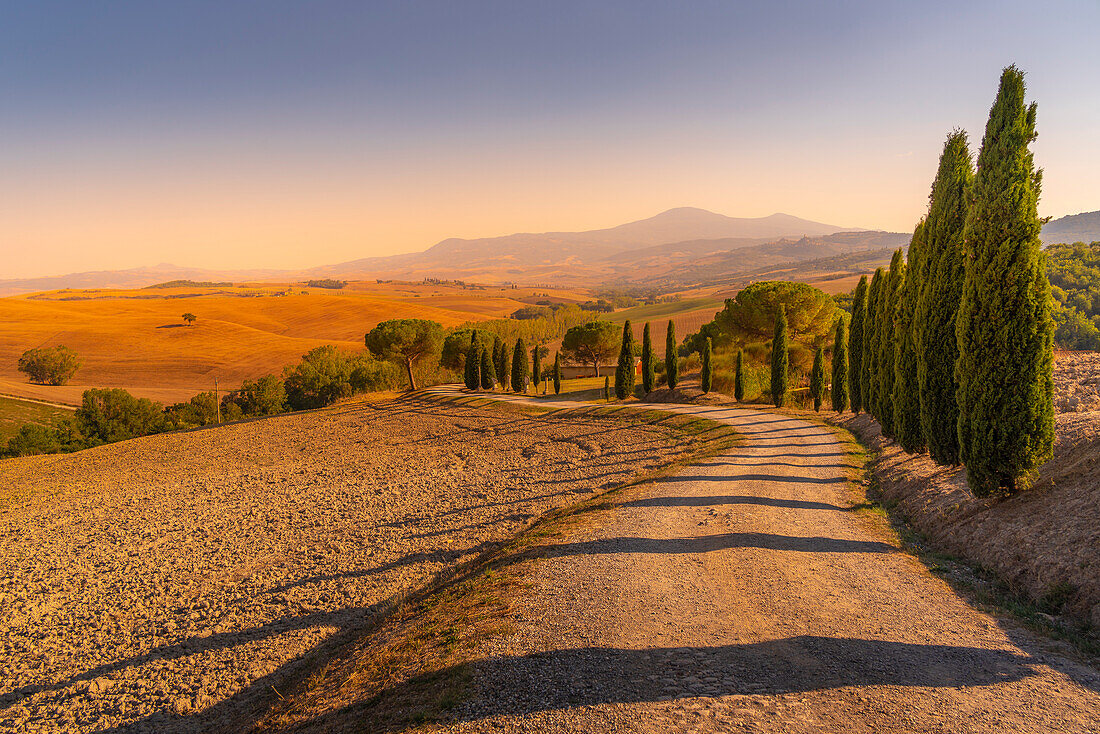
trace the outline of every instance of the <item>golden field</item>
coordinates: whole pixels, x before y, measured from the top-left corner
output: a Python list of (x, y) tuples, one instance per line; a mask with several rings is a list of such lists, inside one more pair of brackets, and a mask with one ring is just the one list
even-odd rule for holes
[[(506, 316), (523, 305), (548, 295), (559, 300), (584, 300), (584, 294), (533, 289), (488, 288), (474, 289), (438, 285), (354, 283), (339, 291), (280, 284), (255, 284), (240, 287), (121, 290), (65, 290), (0, 299), (0, 393), (78, 405), (83, 391), (91, 387), (116, 387), (165, 403), (182, 401), (203, 390), (211, 390), (216, 376), (220, 388), (236, 388), (244, 380), (279, 371), (314, 347), (330, 344), (361, 351), (364, 334), (379, 322), (393, 318), (426, 318), (446, 326)], [(18, 357), (29, 348), (62, 344), (78, 352), (84, 363), (70, 384), (59, 387), (32, 385), (17, 368)], [(185, 326), (180, 316), (187, 311), (198, 316), (194, 326)]]

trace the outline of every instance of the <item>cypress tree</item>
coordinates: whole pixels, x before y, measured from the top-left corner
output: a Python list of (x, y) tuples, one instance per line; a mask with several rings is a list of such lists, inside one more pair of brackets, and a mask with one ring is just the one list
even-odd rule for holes
[(537, 344), (531, 349), (532, 365), (531, 378), (537, 395), (539, 383), (542, 381), (541, 352), (542, 346)]
[(526, 393), (526, 384), (529, 374), (528, 370), (527, 353), (524, 341), (521, 336), (517, 341), (512, 358), (512, 364), (511, 379), (513, 391)]
[(555, 394), (560, 394), (561, 388), (562, 373), (560, 359), (560, 353), (556, 351), (553, 372), (553, 382)]
[(772, 343), (771, 364), (771, 380), (770, 384), (772, 399), (776, 407), (783, 407), (789, 385), (789, 347), (788, 324), (784, 308), (780, 307), (776, 320), (775, 329)]
[(880, 298), (885, 274), (883, 268), (877, 268), (868, 288), (868, 296), (863, 327), (862, 348), (862, 369), (860, 379), (860, 387), (863, 409), (873, 417), (878, 418), (875, 396), (875, 388), (877, 384), (877, 362), (878, 356), (876, 326), (878, 306)]
[(849, 371), (848, 338), (846, 333), (844, 317), (837, 319), (832, 359), (831, 385), (830, 392), (832, 407), (835, 412), (842, 412), (848, 407), (849, 397)]
[(633, 337), (630, 320), (625, 320), (623, 328), (620, 353), (615, 374), (615, 394), (617, 399), (622, 400), (634, 395), (634, 391), (636, 371), (635, 365)]
[(874, 392), (879, 414), (878, 418), (883, 436), (894, 438), (896, 434), (894, 415), (894, 386), (896, 350), (894, 316), (899, 292), (905, 277), (905, 265), (900, 247), (893, 253), (890, 269), (884, 282), (876, 319), (878, 380)]
[(947, 138), (932, 191), (929, 210), (924, 232), (925, 254), (925, 283), (920, 295), (916, 319), (918, 327), (918, 375), (922, 431), (931, 457), (941, 465), (959, 465), (957, 383), (954, 370), (958, 354), (956, 324), (964, 277), (963, 232), (966, 219), (968, 193), (973, 181), (973, 166), (966, 135), (963, 131), (955, 131)]
[(678, 358), (674, 324), (671, 319), (668, 323), (666, 334), (666, 349), (665, 356), (666, 378), (669, 389), (675, 389), (678, 383)]
[(499, 380), (503, 389), (506, 389), (507, 377), (507, 372), (505, 363), (506, 355), (506, 348), (503, 341), (499, 335), (494, 335), (493, 354), (494, 371)]
[(739, 348), (736, 359), (735, 372), (734, 396), (737, 401), (742, 401), (744, 397), (744, 357), (743, 350)]
[(702, 353), (701, 362), (701, 388), (704, 393), (709, 393), (712, 386), (712, 342), (710, 337), (706, 337)]
[(655, 385), (655, 355), (653, 349), (650, 332), (650, 324), (646, 321), (643, 331), (643, 338), (641, 356), (642, 384), (644, 394), (650, 393), (653, 389)]
[(491, 390), (495, 387), (496, 381), (495, 371), (489, 350), (483, 347), (480, 350), (480, 377), (481, 387), (486, 390)]
[(1024, 75), (1012, 65), (1004, 70), (985, 131), (964, 230), (965, 276), (957, 323), (959, 355), (957, 365), (960, 451), (972, 492), (982, 497), (1000, 489), (1014, 493), (1028, 473), (1051, 457), (1054, 439), (1052, 323), (1050, 287), (1042, 259), (1037, 203), (1041, 185), (1041, 171), (1036, 170), (1029, 145), (1036, 137), (1036, 104), (1025, 105)]
[(925, 443), (921, 426), (919, 390), (917, 372), (918, 350), (915, 317), (916, 309), (924, 279), (924, 237), (925, 221), (921, 220), (916, 227), (909, 247), (904, 280), (898, 293), (895, 311), (895, 346), (893, 398), (894, 427), (898, 443), (907, 453), (915, 453), (923, 450)]
[(603, 390), (605, 402), (610, 400), (610, 378), (606, 375)]
[(855, 290), (848, 342), (848, 387), (852, 412), (858, 414), (866, 407), (862, 397), (861, 383), (864, 372), (863, 367), (865, 334), (868, 294), (868, 283), (865, 274), (860, 280)]
[(824, 355), (823, 348), (819, 346), (816, 351), (811, 373), (810, 390), (814, 406), (814, 410), (819, 412), (824, 398), (825, 382)]
[(500, 367), (498, 373), (501, 383), (501, 390), (506, 391), (512, 388), (511, 375), (511, 351), (506, 343), (502, 343), (501, 352), (501, 358)]
[(480, 354), (478, 346), (476, 334), (471, 335), (471, 342), (466, 354), (464, 373), (464, 383), (466, 388), (472, 390), (477, 390), (480, 385)]

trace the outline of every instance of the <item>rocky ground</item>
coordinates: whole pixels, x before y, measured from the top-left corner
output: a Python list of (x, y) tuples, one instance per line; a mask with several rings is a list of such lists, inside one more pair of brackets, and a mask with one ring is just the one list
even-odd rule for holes
[(1054, 371), (1055, 391), (1055, 406), (1058, 413), (1076, 413), (1100, 411), (1100, 352), (1056, 352)]
[(316, 657), (349, 636), (380, 605), (513, 532), (535, 515), (679, 456), (691, 440), (666, 428), (588, 417), (534, 417), (505, 409), (474, 409), (421, 401), (361, 401), (336, 408), (134, 440), (69, 455), (31, 457), (0, 462), (0, 730), (31, 732), (186, 732), (225, 729), (270, 698), (310, 655)]

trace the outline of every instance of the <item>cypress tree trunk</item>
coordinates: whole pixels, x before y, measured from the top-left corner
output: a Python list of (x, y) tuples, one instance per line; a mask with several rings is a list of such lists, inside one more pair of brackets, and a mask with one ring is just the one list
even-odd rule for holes
[(618, 401), (634, 395), (635, 373), (634, 345), (630, 320), (624, 322), (621, 347), (615, 374), (615, 394)]
[(868, 289), (867, 277), (862, 275), (855, 291), (848, 341), (848, 385), (852, 412), (858, 414), (865, 406), (861, 386), (864, 369), (863, 361), (864, 357), (865, 329), (867, 311)]
[(737, 401), (743, 401), (744, 395), (744, 359), (743, 350), (739, 349), (736, 358), (734, 392), (734, 396)]
[(877, 324), (877, 313), (882, 290), (885, 272), (882, 268), (877, 268), (868, 289), (868, 297), (863, 328), (862, 351), (862, 370), (860, 380), (860, 387), (863, 409), (873, 417), (878, 419), (875, 391), (878, 373)]
[(1036, 104), (1026, 105), (1023, 74), (1012, 65), (1004, 70), (982, 143), (964, 234), (965, 276), (957, 323), (959, 355), (957, 365), (960, 450), (972, 492), (982, 497), (1002, 489), (1014, 493), (1028, 473), (1051, 457), (1054, 438), (1052, 324), (1050, 287), (1041, 257), (1040, 228), (1037, 206), (1042, 172), (1036, 170), (1029, 145), (1036, 137)]
[(502, 343), (501, 354), (501, 360), (500, 369), (498, 375), (501, 382), (501, 390), (506, 391), (512, 388), (511, 375), (511, 360), (510, 358), (511, 352), (506, 343)]
[(879, 309), (879, 313), (876, 317), (876, 329), (878, 337), (878, 381), (875, 388), (875, 395), (879, 411), (879, 418), (882, 434), (887, 437), (894, 438), (896, 434), (894, 415), (894, 386), (896, 347), (894, 318), (899, 290), (905, 278), (905, 266), (901, 249), (897, 249), (893, 255), (889, 272), (884, 283)]
[(814, 406), (814, 410), (819, 412), (824, 398), (825, 382), (824, 355), (822, 347), (818, 347), (816, 351), (811, 373), (810, 390)]
[(704, 344), (701, 361), (701, 388), (704, 393), (709, 393), (712, 386), (712, 342), (710, 337), (707, 337)]
[(524, 341), (521, 336), (517, 341), (515, 349), (512, 358), (512, 367), (511, 378), (513, 391), (526, 393), (526, 386), (528, 375), (527, 351)]
[(666, 378), (669, 389), (675, 389), (678, 383), (678, 358), (674, 324), (671, 319), (668, 323), (666, 334), (666, 349), (665, 356)]
[(925, 443), (921, 426), (919, 390), (917, 372), (918, 351), (915, 318), (916, 309), (924, 279), (923, 275), (925, 246), (924, 239), (925, 220), (921, 220), (916, 227), (909, 247), (904, 280), (898, 294), (895, 312), (895, 369), (893, 391), (893, 401), (895, 432), (898, 443), (907, 453), (916, 453), (924, 449)]
[(466, 354), (465, 361), (464, 378), (465, 388), (472, 390), (477, 390), (480, 385), (480, 354), (477, 341), (476, 334), (472, 334), (471, 338), (471, 342)]
[(650, 325), (647, 321), (644, 326), (641, 357), (642, 385), (644, 394), (649, 394), (653, 389), (655, 385), (655, 355), (653, 349), (650, 332)]
[(483, 347), (480, 351), (480, 377), (481, 387), (486, 390), (491, 390), (495, 387), (496, 379), (495, 371), (489, 351), (489, 350)]
[(925, 229), (925, 284), (921, 292), (915, 321), (919, 330), (917, 361), (922, 431), (927, 443), (930, 456), (939, 464), (959, 465), (957, 383), (954, 370), (958, 354), (956, 324), (964, 277), (963, 234), (966, 218), (968, 193), (973, 181), (973, 166), (965, 132), (955, 131), (947, 139), (933, 186), (929, 211)]
[(842, 412), (848, 407), (849, 368), (848, 339), (846, 333), (844, 317), (837, 319), (833, 350), (830, 394), (833, 411)]
[(771, 393), (773, 402), (776, 407), (780, 407), (784, 405), (789, 386), (789, 340), (787, 319), (784, 308), (780, 307), (777, 317), (772, 345), (771, 364)]
[(553, 378), (554, 390), (555, 394), (560, 394), (561, 388), (562, 373), (560, 359), (560, 353), (556, 352), (555, 355)]

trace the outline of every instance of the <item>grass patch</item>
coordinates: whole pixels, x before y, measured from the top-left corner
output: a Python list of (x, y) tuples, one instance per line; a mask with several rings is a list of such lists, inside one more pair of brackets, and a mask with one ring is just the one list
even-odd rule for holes
[(46, 426), (52, 426), (56, 421), (73, 416), (74, 410), (0, 396), (0, 445), (6, 446), (9, 439), (15, 435), (24, 424), (34, 424)]

